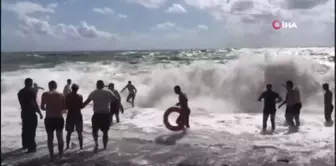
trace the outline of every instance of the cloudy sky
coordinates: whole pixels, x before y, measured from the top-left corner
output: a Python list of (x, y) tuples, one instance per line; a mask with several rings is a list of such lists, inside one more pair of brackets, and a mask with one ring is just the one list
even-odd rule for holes
[[(28, 51), (47, 50), (51, 51), (62, 50), (104, 50), (127, 49), (167, 49), (190, 48), (218, 48), (241, 47), (282, 47), (315, 46), (334, 46), (334, 6), (335, 0), (28, 0), (2, 0), (1, 11), (2, 16), (1, 23), (1, 43), (2, 51)], [(275, 30), (272, 26), (272, 20), (277, 20), (296, 24), (297, 28)]]

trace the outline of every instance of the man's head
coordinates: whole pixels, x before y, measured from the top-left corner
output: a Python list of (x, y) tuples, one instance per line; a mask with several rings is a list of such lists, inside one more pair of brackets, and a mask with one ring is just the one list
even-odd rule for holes
[(24, 82), (26, 88), (27, 87), (32, 87), (33, 83), (33, 80), (30, 78), (26, 78)]
[(55, 90), (57, 87), (57, 83), (53, 80), (48, 83), (48, 87), (50, 91)]
[(33, 86), (35, 88), (39, 87), (38, 86), (37, 83), (34, 83)]
[(174, 92), (177, 94), (181, 93), (181, 89), (180, 86), (176, 85), (174, 88)]
[(109, 89), (112, 90), (114, 89), (114, 84), (112, 83), (111, 82), (108, 86)]
[(292, 81), (288, 80), (287, 82), (286, 80), (286, 89), (289, 90), (293, 89), (294, 85)]
[(267, 84), (266, 87), (267, 90), (272, 90), (272, 84)]
[(71, 79), (67, 79), (67, 83), (69, 86), (72, 82), (72, 80)]
[(329, 84), (328, 83), (324, 83), (322, 86), (323, 90), (327, 91), (328, 89), (329, 91)]
[(98, 80), (96, 84), (97, 89), (101, 89), (100, 90), (104, 88), (104, 86), (105, 86), (103, 81), (102, 80)]
[(71, 88), (72, 92), (77, 93), (78, 89), (79, 91), (79, 86), (76, 84), (72, 84)]
[(132, 84), (131, 81), (128, 81), (128, 84)]

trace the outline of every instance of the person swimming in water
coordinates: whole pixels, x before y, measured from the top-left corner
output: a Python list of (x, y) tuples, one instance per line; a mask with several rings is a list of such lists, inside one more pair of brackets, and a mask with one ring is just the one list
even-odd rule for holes
[(332, 121), (332, 117), (331, 115), (333, 111), (334, 107), (332, 103), (333, 97), (332, 93), (329, 89), (329, 84), (325, 83), (322, 85), (322, 89), (325, 91), (324, 96), (324, 109), (325, 119), (327, 123), (333, 122)]
[(46, 131), (48, 136), (47, 141), (48, 139), (48, 147), (51, 161), (52, 160), (54, 159), (54, 147), (53, 143), (54, 137), (54, 133), (56, 130), (56, 135), (58, 143), (59, 158), (60, 157), (61, 158), (63, 154), (63, 149), (64, 145), (63, 136), (64, 120), (63, 115), (65, 108), (65, 99), (62, 93), (60, 93), (56, 90), (57, 88), (57, 83), (54, 81), (50, 81), (48, 84), (49, 90), (48, 92), (44, 92), (42, 95), (41, 102), (41, 109), (46, 111), (45, 126)]
[(189, 123), (190, 109), (188, 105), (188, 99), (186, 95), (182, 92), (180, 86), (179, 87), (178, 85), (174, 87), (174, 91), (178, 96), (178, 98), (179, 102), (175, 105), (181, 107), (181, 112), (178, 118), (177, 119), (176, 123), (179, 124), (183, 123), (185, 127), (190, 128)]
[(128, 102), (132, 104), (132, 107), (134, 107), (134, 102), (137, 91), (137, 90), (133, 84), (132, 85), (131, 81), (128, 81), (128, 83), (121, 91), (121, 93), (127, 88), (129, 92), (128, 96), (127, 97), (126, 102)]
[(112, 83), (111, 82), (108, 86), (108, 88), (115, 96), (118, 100), (118, 102), (115, 102), (111, 103), (110, 107), (111, 111), (111, 125), (113, 122), (113, 115), (117, 116), (116, 117), (116, 122), (118, 123), (120, 122), (119, 115), (119, 110), (122, 114), (124, 112), (123, 107), (121, 103), (121, 98), (119, 92), (115, 89), (114, 88), (114, 84)]
[[(271, 84), (267, 84), (266, 87), (267, 90), (262, 93), (258, 98), (258, 101), (262, 101), (260, 100), (264, 99), (263, 118), (263, 121), (262, 132), (265, 132), (267, 127), (267, 122), (269, 115), (270, 117), (270, 118), (272, 126), (272, 132), (276, 131), (275, 130), (275, 121), (276, 107), (276, 103), (278, 103), (282, 101), (282, 99), (278, 93), (273, 91), (272, 89), (272, 85)], [(279, 100), (276, 100), (277, 99)]]
[(44, 88), (37, 85), (39, 84), (35, 83), (33, 85), (33, 90), (36, 95), (37, 95), (39, 89), (44, 90)]

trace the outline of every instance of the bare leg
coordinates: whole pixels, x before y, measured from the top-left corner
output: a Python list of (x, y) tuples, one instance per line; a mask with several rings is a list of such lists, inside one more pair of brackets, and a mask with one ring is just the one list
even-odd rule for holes
[(94, 129), (92, 130), (92, 134), (95, 144), (94, 152), (95, 151), (99, 150), (98, 149), (98, 129)]
[(50, 159), (53, 160), (54, 158), (53, 142), (53, 140), (54, 135), (53, 131), (48, 131), (47, 133), (48, 137), (47, 140), (48, 144), (48, 148), (50, 156)]
[(133, 106), (134, 108), (134, 103), (135, 97), (134, 95), (131, 99), (132, 108)]
[(104, 149), (108, 148), (107, 147), (108, 139), (108, 131), (103, 131), (103, 141)]
[(83, 139), (82, 132), (78, 132), (78, 137), (80, 148), (81, 149), (83, 149)]
[(63, 135), (63, 131), (61, 130), (56, 130), (56, 134), (58, 142), (59, 157), (61, 158), (63, 154), (64, 146)]
[(67, 132), (66, 141), (66, 149), (69, 149), (69, 145), (71, 138), (71, 133), (73, 132)]

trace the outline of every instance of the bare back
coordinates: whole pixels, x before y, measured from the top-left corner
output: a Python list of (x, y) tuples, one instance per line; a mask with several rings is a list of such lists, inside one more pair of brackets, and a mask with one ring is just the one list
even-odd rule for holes
[(65, 100), (64, 95), (56, 91), (50, 91), (48, 92), (44, 92), (42, 96), (41, 102), (41, 106), (46, 106), (46, 118), (62, 117), (63, 112), (65, 109)]

